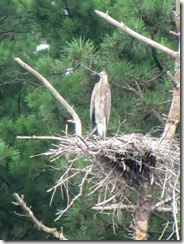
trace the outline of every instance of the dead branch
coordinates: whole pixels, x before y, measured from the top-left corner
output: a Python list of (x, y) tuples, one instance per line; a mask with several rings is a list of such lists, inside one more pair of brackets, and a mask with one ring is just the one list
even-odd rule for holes
[(99, 76), (98, 72), (97, 72), (86, 66), (81, 63), (79, 65), (86, 69), (86, 70), (90, 71), (92, 75), (96, 75), (97, 76), (98, 75)]
[(176, 89), (179, 89), (180, 88), (180, 84), (177, 83), (179, 82), (176, 82), (174, 77), (173, 76), (170, 71), (167, 71), (167, 75), (173, 84)]
[(60, 141), (59, 137), (53, 136), (38, 136), (32, 135), (34, 136), (17, 136), (16, 139), (31, 140), (56, 140)]
[(55, 214), (58, 215), (58, 217), (54, 220), (56, 221), (61, 218), (61, 217), (73, 204), (82, 194), (84, 185), (86, 181), (88, 176), (90, 173), (92, 169), (92, 165), (88, 167), (87, 166), (86, 172), (79, 186), (80, 188), (79, 187), (79, 192), (72, 200), (65, 209), (60, 211), (57, 213)]
[(176, 235), (177, 240), (180, 240), (179, 228), (178, 223), (178, 217), (177, 219), (178, 212), (178, 208), (176, 198), (176, 190), (175, 190), (177, 183), (178, 185), (179, 174), (178, 177), (176, 179), (173, 189), (173, 209), (174, 223)]
[(17, 205), (21, 207), (25, 213), (25, 216), (31, 219), (31, 220), (36, 227), (40, 230), (50, 235), (52, 235), (56, 238), (60, 240), (67, 240), (64, 236), (62, 231), (59, 231), (55, 228), (50, 228), (46, 226), (36, 218), (30, 208), (28, 207), (27, 206), (24, 200), (24, 196), (22, 194), (21, 198), (17, 193), (14, 193), (13, 195), (16, 201), (17, 202), (12, 202), (13, 204), (17, 206)]
[(166, 225), (163, 230), (161, 235), (158, 240), (161, 240), (169, 224), (169, 221), (167, 221)]
[(102, 11), (95, 10), (95, 13), (102, 18), (111, 24), (119, 28), (134, 38), (143, 42), (163, 52), (167, 55), (173, 58), (174, 59), (178, 58), (179, 54), (178, 53), (150, 39), (139, 34), (128, 27), (122, 22), (121, 23), (117, 21), (111, 17), (106, 13), (100, 12)]
[(154, 210), (162, 206), (167, 203), (172, 201), (172, 197), (170, 197), (166, 199), (160, 202), (159, 202), (153, 206), (152, 205), (152, 210)]
[(19, 58), (14, 58), (15, 61), (25, 69), (27, 70), (40, 80), (45, 86), (59, 102), (63, 105), (73, 118), (73, 123), (75, 123), (75, 131), (77, 135), (81, 136), (82, 134), (82, 128), (81, 121), (79, 117), (72, 107), (66, 102), (66, 101), (55, 89), (44, 77), (35, 70), (28, 65)]
[[(131, 205), (123, 204), (117, 203), (119, 204), (114, 204), (103, 206), (95, 206), (91, 208), (98, 211), (117, 210), (124, 210), (132, 212), (135, 212), (136, 210), (136, 205)], [(172, 212), (172, 208), (171, 207), (165, 208), (167, 207), (157, 207), (157, 212)], [(151, 211), (154, 211), (152, 208)]]
[(100, 211), (109, 210), (107, 211), (112, 210), (122, 209), (130, 211), (134, 211), (136, 210), (136, 206), (135, 205), (131, 205), (121, 204), (117, 203), (119, 204), (113, 204), (106, 206), (96, 206), (92, 207), (92, 209)]

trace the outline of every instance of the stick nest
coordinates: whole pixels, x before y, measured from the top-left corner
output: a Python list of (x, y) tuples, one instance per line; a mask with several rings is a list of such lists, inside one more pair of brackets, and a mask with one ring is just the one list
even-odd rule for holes
[[(175, 192), (179, 194), (180, 147), (177, 141), (171, 143), (168, 141), (146, 135), (132, 133), (134, 134), (124, 134), (103, 140), (98, 137), (78, 137), (80, 136), (57, 137), (59, 144), (52, 144), (53, 148), (41, 155), (49, 156), (51, 161), (56, 160), (66, 154), (72, 156), (66, 166), (65, 172), (58, 181), (55, 186), (49, 190), (54, 192), (58, 186), (64, 186), (69, 196), (69, 191), (65, 184), (77, 176), (81, 177), (81, 183), (77, 184), (79, 188), (79, 194), (73, 199), (72, 203), (82, 195), (84, 184), (90, 184), (90, 191), (88, 195), (98, 192), (98, 200), (93, 208), (99, 210), (110, 210), (120, 208), (124, 208), (130, 211), (135, 211), (136, 198), (139, 187), (145, 181), (155, 185), (156, 189), (159, 189), (158, 199), (164, 203), (164, 204), (172, 200), (174, 186)], [(81, 158), (88, 163), (82, 168), (75, 167), (76, 161)], [(59, 212), (59, 217), (71, 206), (71, 202), (66, 209)]]

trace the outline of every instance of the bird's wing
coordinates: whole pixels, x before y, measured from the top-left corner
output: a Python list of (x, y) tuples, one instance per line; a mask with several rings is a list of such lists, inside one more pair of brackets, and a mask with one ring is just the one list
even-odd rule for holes
[(96, 94), (97, 86), (98, 83), (96, 83), (92, 92), (91, 98), (90, 109), (90, 118), (92, 121), (93, 112), (94, 114), (95, 104), (95, 98)]
[(108, 83), (106, 90), (106, 105), (105, 109), (106, 119), (106, 123), (108, 124), (110, 116), (111, 110), (111, 93), (110, 86)]

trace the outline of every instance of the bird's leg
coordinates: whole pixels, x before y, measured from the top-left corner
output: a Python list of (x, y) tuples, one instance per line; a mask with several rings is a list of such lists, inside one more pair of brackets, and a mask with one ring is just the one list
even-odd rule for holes
[(93, 135), (97, 130), (97, 126), (95, 126), (92, 131), (89, 135)]

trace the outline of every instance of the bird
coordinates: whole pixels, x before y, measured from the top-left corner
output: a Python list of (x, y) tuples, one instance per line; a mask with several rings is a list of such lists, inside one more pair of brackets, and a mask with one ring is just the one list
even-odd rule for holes
[(95, 133), (95, 134), (105, 138), (106, 136), (107, 124), (108, 126), (111, 110), (111, 93), (110, 86), (108, 82), (108, 78), (106, 73), (107, 72), (103, 71), (97, 74), (100, 76), (100, 82), (96, 83), (92, 92), (90, 106), (90, 118), (92, 122), (93, 126), (93, 130), (91, 134)]

